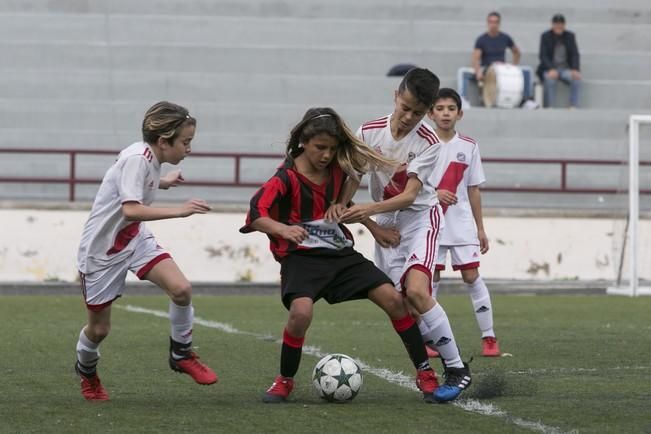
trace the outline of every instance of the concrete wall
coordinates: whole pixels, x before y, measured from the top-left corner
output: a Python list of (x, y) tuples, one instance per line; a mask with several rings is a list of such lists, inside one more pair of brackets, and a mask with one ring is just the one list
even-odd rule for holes
[[(563, 218), (528, 218), (488, 217), (486, 225), (491, 245), (491, 251), (481, 258), (483, 276), (492, 278), (550, 280), (575, 280), (614, 279), (623, 224), (609, 219)], [(244, 221), (244, 213), (213, 213), (189, 218), (147, 223), (161, 244), (169, 250), (191, 281), (222, 282), (250, 281), (259, 282), (277, 282), (279, 278), (279, 266), (270, 255), (266, 237), (258, 233), (243, 235), (237, 231)], [(88, 211), (0, 210), (0, 219), (3, 223), (3, 231), (0, 240), (0, 282), (56, 280), (74, 282), (77, 278), (75, 263), (77, 245)], [(651, 254), (651, 221), (644, 219), (641, 223), (641, 277), (651, 280), (651, 269), (644, 266)], [(353, 225), (352, 231), (356, 238), (357, 248), (368, 257), (372, 259), (373, 245), (372, 237), (361, 226)], [(453, 276), (449, 270), (444, 276)]]

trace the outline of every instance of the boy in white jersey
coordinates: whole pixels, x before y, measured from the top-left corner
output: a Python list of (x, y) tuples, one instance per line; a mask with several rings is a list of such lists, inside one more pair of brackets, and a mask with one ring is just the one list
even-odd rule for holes
[(77, 346), (77, 360), (75, 368), (81, 379), (81, 392), (86, 400), (108, 401), (108, 394), (102, 385), (96, 371), (100, 355), (99, 344), (109, 333), (112, 302), (122, 295), (128, 270), (160, 287), (170, 296), (169, 311), (171, 326), (169, 366), (172, 370), (189, 374), (198, 384), (213, 384), (218, 378), (211, 369), (201, 362), (192, 350), (192, 334), (194, 311), (191, 301), (191, 285), (168, 253), (158, 245), (153, 235), (142, 222), (187, 216), (206, 213), (211, 209), (205, 201), (194, 198), (177, 208), (151, 207), (157, 188), (168, 189), (184, 181), (179, 170), (160, 178), (161, 163), (178, 164), (191, 150), (190, 144), (195, 132), (196, 121), (185, 108), (168, 102), (159, 102), (146, 112), (142, 126), (143, 142), (135, 143), (120, 152), (117, 160), (105, 175), (84, 228), (78, 252), (77, 264), (88, 314), (88, 324), (81, 330)]
[(436, 125), (436, 133), (441, 142), (441, 148), (438, 165), (434, 173), (434, 180), (445, 217), (445, 228), (442, 232), (437, 263), (432, 285), (432, 296), (436, 297), (441, 270), (445, 269), (446, 257), (449, 251), (453, 270), (459, 270), (470, 295), (477, 322), (482, 334), (482, 355), (488, 357), (496, 357), (501, 355), (493, 328), (493, 319), (492, 306), (489, 292), (478, 271), (480, 254), (485, 254), (489, 248), (489, 242), (484, 230), (479, 187), (485, 180), (477, 141), (456, 132), (455, 125), (463, 116), (460, 97), (454, 89), (444, 88), (439, 91), (429, 115)]
[[(358, 131), (358, 136), (366, 143), (377, 151), (401, 164), (397, 170), (375, 169), (370, 172), (369, 189), (374, 203), (350, 206), (341, 216), (343, 222), (361, 222), (367, 226), (377, 240), (375, 258), (376, 265), (387, 274), (420, 316), (420, 327), (426, 343), (435, 347), (441, 355), (444, 363), (446, 381), (433, 394), (433, 400), (440, 402), (456, 399), (471, 382), (469, 367), (462, 361), (445, 311), (431, 296), (431, 279), (436, 260), (439, 232), (442, 226), (442, 214), (431, 179), (433, 170), (437, 163), (440, 144), (435, 132), (421, 121), (431, 107), (439, 87), (439, 79), (427, 69), (415, 68), (406, 74), (394, 96), (395, 106), (393, 114), (363, 124)], [(373, 215), (377, 215), (376, 223), (369, 219)]]

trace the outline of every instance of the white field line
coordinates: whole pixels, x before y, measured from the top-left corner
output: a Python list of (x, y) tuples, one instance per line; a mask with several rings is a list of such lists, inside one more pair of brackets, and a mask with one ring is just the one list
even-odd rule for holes
[[(473, 399), (463, 399), (453, 402), (454, 405), (466, 411), (486, 416), (496, 417), (523, 428), (546, 434), (561, 434), (565, 432), (556, 427), (545, 425), (539, 421), (535, 422), (512, 416), (490, 403), (483, 402)], [(364, 372), (371, 374), (391, 383), (419, 392), (412, 377), (399, 372), (395, 372), (385, 368), (375, 368), (360, 360), (355, 359)], [(228, 324), (195, 317), (193, 323), (228, 333), (249, 336), (261, 340), (279, 342), (279, 340), (270, 335), (266, 335), (240, 330)], [(162, 318), (169, 318), (167, 312), (130, 305), (115, 305), (115, 307), (131, 312), (151, 315)], [(303, 353), (320, 358), (330, 354), (321, 351), (319, 347), (309, 346), (303, 346)]]

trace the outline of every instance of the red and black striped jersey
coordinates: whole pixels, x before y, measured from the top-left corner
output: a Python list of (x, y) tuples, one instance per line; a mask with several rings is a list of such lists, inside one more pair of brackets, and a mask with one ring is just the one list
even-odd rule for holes
[[(335, 161), (330, 166), (329, 178), (321, 185), (315, 184), (296, 170), (292, 160), (287, 159), (278, 169), (274, 175), (266, 182), (262, 186), (251, 199), (245, 226), (239, 229), (242, 234), (252, 232), (251, 223), (262, 217), (267, 217), (287, 225), (293, 225), (316, 221), (324, 218), (325, 213), (331, 204), (337, 200), (347, 176)], [(280, 261), (291, 252), (299, 250), (307, 250), (311, 248), (301, 245), (297, 245), (286, 240), (273, 237), (269, 235), (270, 242), (270, 249), (276, 260)], [(343, 225), (339, 225), (348, 239), (352, 241), (352, 235)]]

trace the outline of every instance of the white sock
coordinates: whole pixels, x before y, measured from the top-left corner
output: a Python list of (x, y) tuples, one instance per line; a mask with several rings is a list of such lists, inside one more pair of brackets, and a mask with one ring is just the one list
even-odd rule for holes
[(421, 315), (421, 319), (425, 322), (429, 330), (425, 338), (426, 342), (433, 342), (433, 343), (447, 367), (463, 367), (463, 363), (460, 356), (459, 352), (447, 315), (440, 304), (437, 303), (433, 308)]
[(439, 282), (432, 281), (432, 298), (434, 298), (436, 300), (439, 287)]
[(482, 333), (482, 338), (490, 336), (494, 338), (495, 334), (493, 328), (493, 317), (492, 306), (489, 292), (480, 275), (472, 284), (466, 284), (466, 287), (471, 297), (473, 308), (478, 325)]
[(82, 327), (76, 347), (78, 366), (79, 370), (86, 374), (94, 374), (96, 366), (100, 357), (99, 348), (98, 350), (99, 344), (92, 342), (86, 335)]
[(182, 306), (178, 305), (171, 301), (169, 302), (169, 315), (171, 326), (171, 338), (175, 341), (182, 344), (190, 344), (192, 341), (192, 334), (194, 314), (194, 309), (192, 305)]

